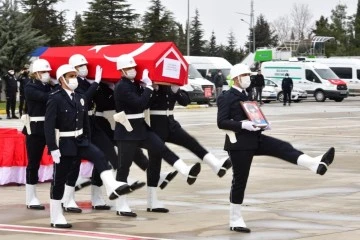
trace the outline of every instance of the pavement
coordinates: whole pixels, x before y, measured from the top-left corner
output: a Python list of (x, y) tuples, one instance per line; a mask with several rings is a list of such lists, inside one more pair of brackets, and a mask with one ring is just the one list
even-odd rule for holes
[[(86, 188), (76, 193), (76, 199), (84, 211), (80, 214), (65, 214), (67, 220), (73, 224), (73, 228), (69, 230), (57, 230), (49, 227), (49, 183), (38, 184), (38, 194), (40, 201), (46, 205), (46, 211), (37, 211), (27, 210), (24, 205), (25, 191), (24, 186), (0, 186), (0, 240), (35, 239), (39, 240), (46, 239), (66, 240), (75, 239), (161, 239), (230, 240), (234, 239), (255, 240), (290, 240), (294, 239), (311, 240), (358, 240), (360, 235), (360, 183), (359, 179), (360, 165), (360, 97), (346, 99), (340, 103), (329, 101), (322, 103), (307, 101), (284, 107), (281, 103), (272, 103), (263, 105), (262, 110), (271, 124), (272, 129), (264, 133), (290, 142), (297, 148), (312, 156), (322, 155), (331, 145), (337, 149), (334, 162), (324, 176), (316, 175), (308, 170), (271, 157), (263, 156), (254, 157), (243, 206), (243, 216), (248, 227), (253, 231), (249, 234), (239, 233), (229, 231), (229, 192), (232, 176), (231, 170), (222, 178), (218, 178), (207, 165), (202, 164), (202, 171), (194, 185), (188, 186), (185, 179), (179, 175), (163, 190), (158, 191), (159, 197), (170, 211), (168, 214), (146, 212), (146, 187), (127, 196), (132, 210), (138, 214), (138, 218), (129, 218), (117, 216), (115, 210), (107, 211), (92, 210), (90, 206), (90, 188)], [(190, 109), (176, 109), (175, 116), (185, 129), (210, 151), (220, 158), (228, 156), (223, 150), (224, 134), (216, 127), (216, 106)], [(169, 143), (168, 146), (189, 164), (200, 160), (187, 150)], [(145, 181), (146, 175), (136, 166), (132, 166), (131, 177)], [(17, 120), (0, 120), (0, 126), (21, 128), (21, 122)], [(163, 170), (171, 170), (170, 166), (164, 162)]]

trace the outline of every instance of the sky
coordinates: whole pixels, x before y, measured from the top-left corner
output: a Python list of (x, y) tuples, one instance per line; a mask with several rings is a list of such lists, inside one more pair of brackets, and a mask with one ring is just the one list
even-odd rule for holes
[[(249, 33), (249, 25), (241, 21), (242, 17), (245, 21), (250, 22), (250, 16), (237, 14), (237, 12), (246, 14), (250, 14), (250, 0), (162, 0), (163, 5), (174, 14), (175, 20), (186, 25), (187, 15), (188, 1), (190, 2), (190, 20), (195, 16), (195, 8), (199, 10), (200, 21), (203, 26), (205, 40), (209, 40), (213, 30), (217, 39), (217, 43), (227, 44), (228, 35), (231, 30), (234, 33), (238, 46), (243, 46)], [(285, 15), (290, 15), (292, 7), (295, 3), (308, 5), (313, 16), (312, 19), (313, 24), (321, 16), (330, 17), (331, 11), (339, 3), (347, 5), (347, 11), (348, 15), (356, 13), (357, 4), (358, 0), (254, 0), (254, 6), (255, 18), (261, 14), (265, 16), (265, 20), (271, 23), (278, 18)], [(88, 9), (88, 0), (64, 0), (56, 6), (58, 10), (68, 10), (67, 15), (68, 20), (73, 21), (76, 11), (80, 13)], [(127, 0), (136, 13), (143, 14), (150, 6), (150, 0)]]

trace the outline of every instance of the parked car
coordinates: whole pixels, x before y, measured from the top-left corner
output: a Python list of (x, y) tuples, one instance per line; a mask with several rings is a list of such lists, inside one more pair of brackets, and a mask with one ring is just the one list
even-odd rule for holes
[[(277, 100), (281, 102), (283, 102), (283, 99), (284, 95), (281, 86), (281, 81), (283, 80), (279, 80), (273, 79), (275, 80), (265, 79), (265, 85), (274, 87), (277, 93)], [(301, 102), (299, 101), (303, 100), (307, 99), (307, 95), (306, 91), (301, 89), (302, 88), (293, 87), (291, 94), (291, 97), (292, 101), (297, 102)]]

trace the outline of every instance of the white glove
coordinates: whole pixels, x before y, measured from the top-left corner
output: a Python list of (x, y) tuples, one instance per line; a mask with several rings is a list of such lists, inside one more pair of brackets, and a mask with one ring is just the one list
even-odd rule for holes
[(60, 162), (61, 153), (60, 152), (58, 148), (57, 150), (55, 150), (51, 151), (51, 155), (54, 163), (59, 164)]
[(100, 65), (97, 65), (96, 68), (95, 81), (96, 83), (100, 83), (100, 82), (102, 78), (102, 70), (103, 70)]
[(181, 86), (175, 85), (171, 85), (171, 91), (172, 89), (173, 93), (177, 93), (179, 91), (180, 87)]
[(244, 129), (250, 131), (259, 131), (261, 128), (253, 126), (255, 125), (252, 121), (246, 120), (243, 121), (241, 121), (242, 125), (242, 129)]
[(150, 79), (148, 73), (149, 75), (149, 72), (146, 68), (143, 72), (141, 81), (146, 84), (147, 87), (152, 85), (152, 80)]

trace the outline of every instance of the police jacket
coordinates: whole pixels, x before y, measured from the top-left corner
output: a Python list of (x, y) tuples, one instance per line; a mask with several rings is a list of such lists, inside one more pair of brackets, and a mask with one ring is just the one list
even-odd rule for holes
[(19, 77), (17, 81), (20, 83), (19, 90), (21, 96), (25, 95), (24, 94), (24, 91), (26, 84), (30, 82), (32, 80), (28, 77), (30, 76), (26, 73), (22, 73)]
[[(26, 85), (24, 90), (25, 96), (27, 103), (27, 114), (31, 117), (45, 117), (46, 108), (46, 104), (49, 96), (50, 90), (51, 90), (49, 84), (44, 84), (40, 81), (37, 80), (30, 82)], [(30, 121), (31, 135), (39, 135), (44, 136), (44, 121)], [(24, 126), (23, 133), (27, 134), (26, 128)]]
[(254, 81), (254, 87), (264, 87), (265, 85), (264, 76), (261, 74), (257, 74), (256, 76), (255, 74)]
[(93, 99), (96, 107), (96, 111), (99, 112), (107, 111), (111, 110), (115, 110), (114, 91), (114, 90), (110, 88), (107, 84), (100, 82), (99, 87), (98, 85), (97, 91)]
[[(159, 85), (159, 89), (154, 91), (150, 103), (150, 113), (154, 110), (166, 111), (167, 110), (173, 111), (176, 102), (183, 106), (187, 106), (190, 102), (188, 95), (183, 91), (179, 90), (175, 93), (172, 91), (171, 86)], [(156, 133), (159, 136), (164, 140), (176, 129), (181, 127), (179, 123), (174, 119), (174, 115), (156, 115), (150, 114), (151, 123), (151, 127)]]
[[(125, 77), (121, 77), (123, 78), (116, 84), (114, 92), (115, 104), (116, 112), (120, 112), (123, 111), (127, 114), (136, 114), (143, 113), (145, 109), (149, 107), (150, 98), (152, 94), (152, 90), (148, 88), (144, 88), (140, 86), (139, 82), (129, 80)], [(124, 126), (117, 122), (115, 128), (114, 136), (114, 140), (144, 140), (147, 136), (148, 130), (150, 129), (143, 118), (139, 118), (135, 119), (130, 119), (129, 121), (134, 131), (128, 132)]]
[(261, 140), (261, 131), (250, 131), (242, 129), (242, 125), (240, 121), (244, 120), (248, 120), (246, 114), (242, 108), (240, 104), (241, 101), (248, 101), (249, 99), (247, 95), (241, 92), (234, 88), (231, 89), (218, 97), (218, 105), (217, 124), (220, 129), (230, 130), (236, 133), (237, 143), (231, 143), (229, 139), (228, 135), (226, 135), (224, 150), (228, 151), (233, 150), (254, 150), (258, 148), (258, 145)]
[(77, 77), (78, 83), (78, 87), (74, 90), (77, 92), (83, 95), (87, 98), (89, 111), (90, 110), (93, 109), (94, 106), (93, 99), (97, 91), (99, 84), (95, 82), (91, 83), (88, 82), (85, 78)]
[(18, 91), (16, 78), (15, 77), (14, 75), (6, 74), (3, 78), (3, 79), (5, 82), (5, 90), (6, 96), (15, 96), (17, 91)]
[[(75, 102), (72, 101), (64, 89), (62, 88), (50, 93), (46, 108), (45, 121), (44, 127), (45, 131), (46, 143), (50, 151), (58, 149), (60, 150), (62, 156), (76, 156), (78, 152), (77, 150), (79, 146), (87, 146), (89, 143), (90, 133), (86, 99), (83, 95), (75, 92)], [(59, 141), (59, 146), (57, 146), (56, 141), (55, 129), (59, 129), (60, 132), (65, 132), (83, 129), (83, 134), (77, 137), (61, 137)]]
[(288, 90), (286, 91), (291, 91), (293, 87), (293, 82), (291, 78), (289, 77), (287, 77), (283, 79), (282, 82), (282, 90), (284, 91)]
[(223, 87), (224, 82), (225, 80), (222, 74), (221, 75), (217, 74), (214, 76), (214, 81), (215, 87)]

